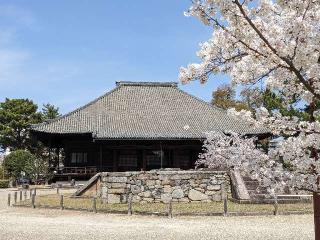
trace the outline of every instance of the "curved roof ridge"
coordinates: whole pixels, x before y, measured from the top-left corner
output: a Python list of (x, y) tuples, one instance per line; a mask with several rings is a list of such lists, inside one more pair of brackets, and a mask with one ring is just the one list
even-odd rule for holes
[(127, 81), (116, 81), (116, 86), (157, 86), (172, 87), (176, 87), (178, 86), (178, 82), (147, 82), (141, 81), (143, 82)]

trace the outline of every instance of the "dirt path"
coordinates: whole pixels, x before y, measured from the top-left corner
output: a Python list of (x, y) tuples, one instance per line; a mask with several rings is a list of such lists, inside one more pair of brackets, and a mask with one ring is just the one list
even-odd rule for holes
[[(118, 215), (96, 214), (83, 212), (37, 209), (15, 208), (8, 208), (2, 203), (3, 208), (0, 211), (0, 240), (36, 240), (40, 239), (45, 240), (59, 240), (66, 239), (71, 240), (84, 239), (88, 240), (93, 239), (97, 240), (120, 239), (136, 240), (145, 239), (176, 239), (186, 240), (191, 239), (195, 240), (200, 239), (237, 239), (254, 240), (261, 239), (265, 240), (286, 239), (294, 240), (313, 239), (313, 219), (312, 215), (291, 216), (247, 217), (183, 217), (170, 219), (162, 217), (132, 216)], [(0, 202), (6, 199), (7, 193), (0, 191)]]

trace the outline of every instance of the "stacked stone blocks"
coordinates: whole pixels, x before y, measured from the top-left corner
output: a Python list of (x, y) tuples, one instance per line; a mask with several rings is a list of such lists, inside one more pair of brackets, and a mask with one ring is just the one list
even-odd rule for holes
[[(105, 172), (101, 174), (101, 196), (104, 201), (108, 203), (127, 203), (128, 196), (132, 193), (132, 201), (142, 203), (157, 203), (161, 202), (166, 203), (170, 201), (177, 202), (204, 202), (221, 201), (226, 191), (229, 191), (230, 187), (230, 182), (228, 174), (223, 171), (208, 171), (192, 170), (188, 171), (174, 170), (152, 170), (154, 171), (140, 172)], [(220, 188), (225, 185), (225, 190)]]

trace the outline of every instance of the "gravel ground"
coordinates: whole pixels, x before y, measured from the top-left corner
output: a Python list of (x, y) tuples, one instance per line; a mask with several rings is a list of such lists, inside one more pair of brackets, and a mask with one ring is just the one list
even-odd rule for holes
[[(182, 217), (170, 219), (162, 217), (113, 215), (97, 214), (82, 212), (38, 209), (14, 208), (8, 208), (3, 203), (0, 207), (0, 239), (3, 240), (36, 240), (40, 239), (43, 240), (52, 239), (56, 240), (65, 239), (71, 240), (110, 239), (149, 239), (153, 238), (160, 239), (181, 239), (186, 240), (191, 239), (195, 240), (200, 239), (243, 239), (247, 240), (256, 239), (261, 239), (266, 240), (273, 239), (288, 239), (292, 240), (313, 239), (313, 215), (285, 216), (231, 217)], [(0, 190), (0, 203), (6, 202), (7, 191)]]

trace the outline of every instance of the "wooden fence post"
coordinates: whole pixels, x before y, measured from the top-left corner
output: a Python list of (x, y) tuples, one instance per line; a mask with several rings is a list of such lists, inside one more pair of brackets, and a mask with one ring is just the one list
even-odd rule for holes
[(220, 187), (221, 195), (221, 200), (225, 199), (224, 198), (224, 183), (221, 183)]
[(20, 203), (22, 200), (22, 191), (20, 191), (19, 197)]
[(18, 203), (17, 202), (17, 192), (14, 192), (14, 204)]
[(64, 210), (64, 199), (63, 195), (60, 195), (60, 209), (63, 210)]
[(128, 215), (132, 215), (132, 194), (129, 194), (128, 199)]
[(7, 203), (9, 207), (11, 204), (11, 194), (9, 192), (8, 197), (8, 203)]
[(172, 205), (172, 200), (171, 198), (168, 204), (168, 217), (171, 218), (173, 217), (172, 210), (173, 212)]
[(278, 202), (277, 197), (275, 194), (274, 201), (274, 215), (278, 215)]
[(35, 208), (35, 196), (37, 195), (33, 194), (32, 193), (31, 204), (32, 208)]
[(224, 182), (222, 183), (221, 184), (221, 188), (220, 186), (221, 190), (221, 200), (224, 200), (225, 199), (227, 195), (227, 191), (225, 182)]
[(96, 197), (93, 197), (92, 200), (92, 209), (94, 213), (97, 213), (96, 201)]
[(222, 215), (227, 216), (228, 214), (228, 197), (227, 196), (223, 199), (224, 205), (224, 214)]

